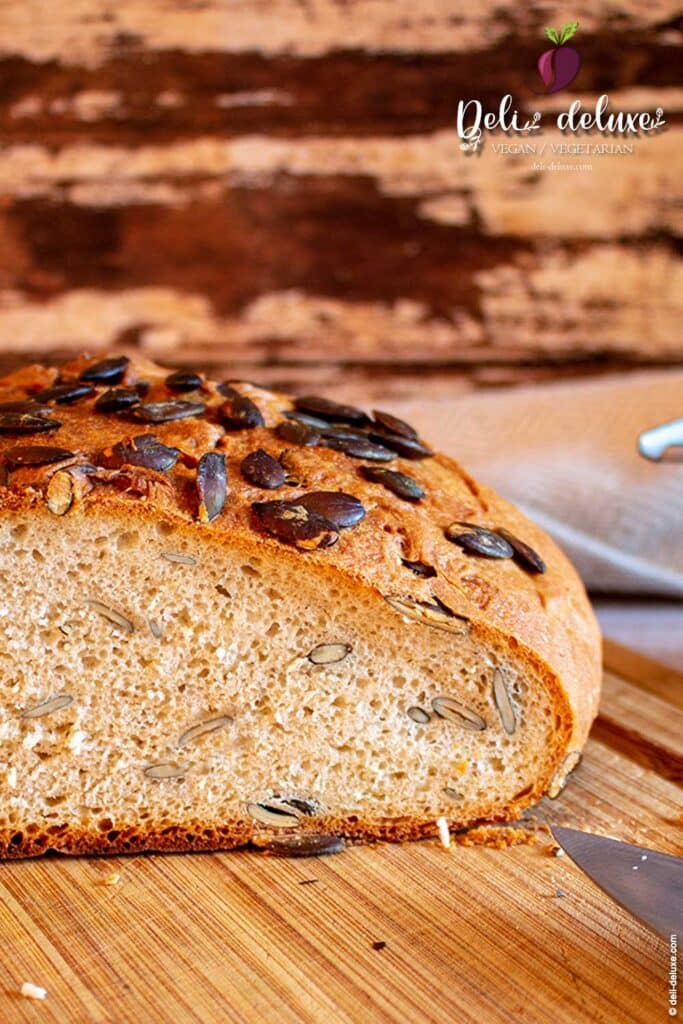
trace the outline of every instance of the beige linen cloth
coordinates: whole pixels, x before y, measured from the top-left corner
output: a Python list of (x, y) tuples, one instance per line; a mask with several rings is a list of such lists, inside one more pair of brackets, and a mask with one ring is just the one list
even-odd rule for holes
[(639, 432), (683, 415), (683, 371), (668, 370), (501, 391), (477, 393), (426, 402), (417, 398), (392, 404), (392, 410), (414, 424), (420, 432), (517, 505), (552, 534), (578, 568), (588, 588), (595, 592), (646, 594), (683, 598), (683, 460), (650, 463), (636, 453)]

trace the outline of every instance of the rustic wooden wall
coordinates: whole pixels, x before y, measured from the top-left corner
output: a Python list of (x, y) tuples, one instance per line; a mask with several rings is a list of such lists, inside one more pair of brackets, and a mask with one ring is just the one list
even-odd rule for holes
[[(633, 365), (682, 363), (679, 173), (683, 138), (679, 5), (668, 0), (578, 3), (436, 0), (71, 0), (0, 0), (0, 347), (6, 364), (30, 354), (123, 346), (177, 363), (230, 364), (265, 381), (297, 383), (308, 373), (323, 387), (343, 377), (349, 387), (375, 375), (386, 386), (409, 389), (418, 377), (446, 387), (464, 374), (485, 383)], [(607, 90), (614, 106), (634, 109), (664, 107), (669, 125), (661, 134), (636, 142), (634, 155), (593, 158), (591, 173), (532, 172), (529, 158), (501, 157), (489, 145), (475, 158), (460, 153), (454, 123), (458, 97), (478, 96), (490, 103), (509, 90), (522, 103), (554, 111), (568, 96), (538, 97), (535, 67), (545, 24), (561, 23), (570, 15), (581, 21), (576, 43), (585, 61), (574, 91), (589, 102)]]

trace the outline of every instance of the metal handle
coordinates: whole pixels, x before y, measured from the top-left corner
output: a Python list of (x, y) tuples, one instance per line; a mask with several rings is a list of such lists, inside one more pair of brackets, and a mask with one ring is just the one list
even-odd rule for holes
[(652, 461), (660, 461), (670, 447), (683, 447), (683, 419), (677, 419), (645, 431), (638, 438), (638, 448), (640, 455)]

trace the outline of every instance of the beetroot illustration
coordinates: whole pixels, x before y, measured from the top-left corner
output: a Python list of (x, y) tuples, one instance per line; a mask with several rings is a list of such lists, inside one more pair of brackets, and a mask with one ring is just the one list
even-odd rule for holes
[(537, 65), (547, 93), (554, 93), (569, 86), (578, 73), (581, 65), (581, 57), (576, 49), (564, 44), (576, 33), (578, 26), (578, 21), (565, 23), (559, 32), (553, 28), (545, 28), (545, 35), (555, 45), (540, 56)]

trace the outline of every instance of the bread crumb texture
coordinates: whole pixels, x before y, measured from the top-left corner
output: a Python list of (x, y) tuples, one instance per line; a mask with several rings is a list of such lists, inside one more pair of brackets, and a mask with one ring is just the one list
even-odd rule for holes
[(106, 360), (83, 357), (59, 369), (32, 366), (0, 381), (0, 855), (232, 848), (250, 843), (295, 855), (336, 852), (344, 845), (329, 838), (401, 840), (436, 835), (448, 846), (451, 830), (514, 819), (546, 791), (559, 792), (576, 764), (597, 707), (600, 679), (600, 639), (585, 593), (569, 563), (545, 534), (449, 459), (432, 453), (413, 428), (385, 413), (369, 413), (313, 396), (296, 400), (240, 381), (218, 383), (114, 355)]

